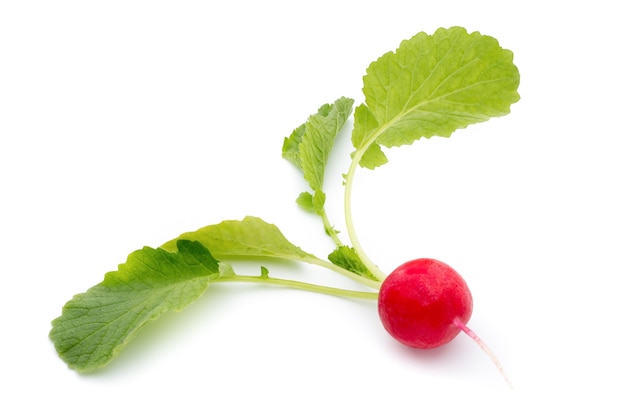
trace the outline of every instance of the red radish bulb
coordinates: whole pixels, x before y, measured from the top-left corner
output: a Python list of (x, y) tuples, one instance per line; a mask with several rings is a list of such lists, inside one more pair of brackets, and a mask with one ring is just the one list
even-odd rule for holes
[(379, 292), (378, 307), (379, 315), (384, 327), (392, 337), (404, 344), (415, 348), (430, 349), (449, 343), (461, 330), (474, 340), (491, 359), (509, 385), (512, 386), (497, 358), (480, 338), (466, 325), (471, 316), (473, 304), (472, 297), (465, 281), (456, 271), (446, 264), (434, 259), (423, 258), (410, 261), (398, 267), (384, 280)]
[(424, 349), (436, 348), (449, 342), (462, 330), (455, 322), (455, 318), (464, 324), (468, 322), (472, 313), (472, 296), (464, 280), (456, 271), (446, 264), (434, 259), (422, 258), (407, 262), (396, 269), (387, 277), (380, 288), (378, 304), (379, 314), (384, 327), (395, 339), (408, 346)]

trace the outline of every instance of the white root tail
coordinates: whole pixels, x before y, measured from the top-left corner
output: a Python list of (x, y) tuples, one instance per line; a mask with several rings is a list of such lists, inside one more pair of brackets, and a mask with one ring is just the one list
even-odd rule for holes
[(457, 318), (455, 318), (454, 323), (459, 328), (480, 346), (481, 349), (488, 355), (499, 371), (511, 389), (514, 387), (505, 372), (501, 364), (495, 355), (483, 341), (469, 328), (460, 320)]

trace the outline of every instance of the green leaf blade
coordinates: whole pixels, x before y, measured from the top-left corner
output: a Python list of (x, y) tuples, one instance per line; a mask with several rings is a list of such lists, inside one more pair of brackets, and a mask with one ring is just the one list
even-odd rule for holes
[(334, 102), (332, 105), (327, 104), (321, 107), (317, 114), (310, 116), (306, 124), (306, 128), (300, 146), (300, 158), (305, 179), (313, 190), (322, 190), (326, 165), (331, 152), (334, 146), (335, 139), (341, 129), (351, 114), (354, 100), (343, 97)]
[[(367, 145), (363, 142), (365, 142), (378, 127), (378, 122), (364, 103), (356, 107), (354, 114), (354, 126), (351, 139), (355, 150)], [(381, 149), (380, 145), (376, 143), (371, 143), (364, 153), (358, 163), (363, 167), (373, 169), (382, 165), (388, 162), (387, 158)]]
[(198, 241), (206, 247), (219, 259), (226, 257), (265, 257), (309, 261), (317, 257), (304, 251), (290, 242), (275, 225), (268, 223), (258, 217), (248, 216), (241, 220), (229, 220), (216, 224), (204, 227), (192, 232), (185, 233), (161, 246), (161, 248), (171, 251), (176, 251), (176, 243), (179, 239)]
[(284, 139), (282, 151), (282, 156), (291, 162), (302, 171), (305, 179), (313, 191), (322, 190), (326, 165), (336, 137), (351, 114), (354, 100), (345, 97), (341, 97), (331, 104), (323, 104), (315, 114), (311, 115), (304, 124), (295, 129), (289, 137)]
[(343, 245), (336, 248), (333, 252), (329, 254), (328, 259), (334, 264), (349, 271), (370, 279), (377, 281), (378, 280), (374, 274), (364, 265), (354, 248)]
[(64, 306), (62, 315), (53, 321), (50, 336), (60, 357), (72, 368), (80, 372), (91, 371), (106, 365), (119, 353), (138, 329), (148, 322), (169, 311), (181, 311), (204, 293), (211, 279), (219, 275), (219, 264), (204, 247), (197, 242), (181, 241), (178, 245), (178, 252), (174, 253), (146, 247), (131, 254), (125, 264), (120, 265), (117, 271), (107, 273), (103, 281), (86, 292), (75, 296)]
[(293, 131), (290, 136), (285, 138), (283, 143), (282, 154), (283, 158), (289, 161), (293, 164), (299, 169), (302, 170), (302, 165), (300, 159), (300, 148), (306, 128), (305, 124), (302, 124)]
[(309, 192), (303, 192), (297, 197), (296, 202), (300, 207), (306, 211), (313, 213), (317, 213), (316, 209), (313, 202), (313, 195)]
[(378, 129), (369, 137), (376, 136), (376, 143), (389, 147), (409, 144), (418, 139), (436, 136), (448, 137), (457, 129), (509, 113), (511, 104), (518, 102), (519, 71), (513, 63), (513, 53), (501, 48), (496, 39), (475, 32), (470, 34), (463, 28), (454, 27), (449, 29), (439, 29), (432, 36), (421, 33), (403, 42), (395, 52), (389, 52), (370, 65), (364, 78), (364, 92), (368, 108), (378, 123)]

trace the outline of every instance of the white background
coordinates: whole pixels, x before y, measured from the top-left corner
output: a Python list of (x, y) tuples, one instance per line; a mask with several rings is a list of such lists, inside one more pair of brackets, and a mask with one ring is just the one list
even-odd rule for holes
[[(1, 301), (0, 305), (1, 415), (144, 415), (155, 414), (238, 416), (448, 415), (475, 411), (485, 415), (546, 415), (575, 410), (584, 415), (623, 415), (624, 357), (625, 202), (623, 21), (616, 2), (498, 1), (222, 1), (119, 1), (3, 1), (0, 5), (0, 214)], [(495, 37), (513, 53), (521, 74), (520, 99), (508, 116), (458, 131), (449, 139), (433, 138), (387, 152), (391, 163), (373, 172), (358, 171), (354, 194), (355, 222), (364, 248), (385, 272), (415, 257), (437, 257), (462, 273), (473, 292), (475, 307), (470, 325), (496, 352), (516, 387), (511, 391), (484, 354), (463, 335), (437, 351), (422, 352), (404, 348), (383, 332), (373, 303), (250, 285), (216, 285), (183, 313), (170, 314), (145, 327), (109, 367), (92, 375), (78, 375), (59, 360), (47, 335), (64, 302), (98, 282), (132, 251), (145, 245), (157, 246), (184, 231), (251, 214), (276, 224), (292, 242), (322, 257), (332, 249), (317, 218), (301, 212), (292, 201), (306, 186), (293, 167), (281, 158), (282, 139), (321, 105), (344, 95), (362, 102), (361, 78), (369, 63), (418, 32), (457, 25)], [(349, 164), (349, 138), (344, 134), (328, 170), (328, 211), (339, 229), (343, 229), (341, 175)], [(279, 265), (271, 268), (277, 275), (346, 287), (355, 286), (327, 270)]]

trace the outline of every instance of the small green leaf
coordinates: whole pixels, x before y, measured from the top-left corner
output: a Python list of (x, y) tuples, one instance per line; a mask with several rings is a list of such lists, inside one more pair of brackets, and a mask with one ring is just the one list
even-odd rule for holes
[(228, 263), (221, 261), (220, 260), (219, 267), (219, 276), (220, 278), (225, 277), (235, 276), (236, 274), (232, 266)]
[[(360, 104), (355, 110), (355, 126), (352, 133), (352, 142), (355, 148), (358, 149), (363, 146), (364, 142), (375, 130), (378, 126), (377, 122), (365, 104)], [(363, 167), (373, 169), (388, 162), (388, 161), (385, 155), (382, 151), (380, 145), (374, 142), (370, 144), (358, 163)]]
[(355, 125), (353, 129), (351, 139), (353, 146), (357, 149), (361, 148), (365, 143), (366, 139), (375, 131), (378, 126), (378, 122), (372, 114), (366, 104), (361, 104), (356, 107), (354, 113)]
[(184, 233), (176, 239), (170, 241), (161, 246), (164, 249), (172, 251), (176, 250), (176, 242), (181, 239), (198, 241), (206, 247), (219, 259), (227, 257), (266, 257), (297, 260), (308, 262), (313, 259), (319, 259), (313, 255), (306, 252), (289, 242), (276, 226), (268, 223), (257, 217), (248, 216), (241, 220), (228, 220), (217, 224), (204, 227), (193, 232)]
[[(378, 123), (365, 104), (360, 104), (354, 111), (354, 128), (352, 131), (352, 143), (355, 149), (359, 149), (367, 138), (371, 136), (378, 126)], [(381, 149), (379, 144), (375, 142), (371, 143), (359, 161), (359, 165), (365, 168), (373, 169), (387, 163), (387, 158)], [(355, 156), (353, 151), (352, 156)]]
[(464, 28), (455, 27), (448, 29), (439, 29), (432, 35), (421, 33), (403, 42), (396, 51), (387, 53), (369, 66), (366, 73), (363, 90), (370, 114), (355, 118), (355, 131), (363, 132), (356, 141), (357, 150), (374, 142), (387, 147), (409, 144), (418, 139), (436, 136), (448, 137), (457, 129), (509, 113), (510, 105), (520, 100), (517, 91), (520, 80), (518, 69), (513, 63), (513, 53), (501, 48), (496, 39), (476, 32), (469, 34)]
[(302, 192), (298, 197), (295, 202), (303, 209), (310, 212), (315, 213), (316, 213), (316, 209), (314, 208), (313, 201), (313, 195), (309, 192)]
[(377, 279), (368, 269), (363, 263), (354, 249), (347, 246), (338, 246), (328, 257), (329, 261), (338, 266), (362, 276), (375, 280)]
[(319, 190), (316, 190), (313, 195), (309, 192), (302, 192), (296, 200), (296, 203), (302, 208), (307, 211), (318, 214), (321, 214), (323, 210), (326, 198), (326, 194)]
[(322, 214), (322, 211), (323, 212), (326, 199), (326, 197), (325, 193), (320, 190), (316, 190), (313, 196), (312, 201), (313, 208), (317, 214)]
[(121, 264), (117, 271), (107, 273), (103, 281), (86, 292), (75, 296), (63, 308), (62, 315), (53, 321), (50, 335), (59, 355), (70, 367), (79, 371), (90, 371), (104, 366), (118, 354), (134, 333), (146, 323), (169, 311), (180, 311), (204, 293), (211, 279), (218, 276), (219, 269), (218, 262), (201, 243), (186, 241), (177, 241), (178, 251), (174, 253), (147, 247), (130, 254), (125, 264)]
[(359, 162), (360, 165), (365, 168), (372, 169), (387, 164), (388, 160), (386, 156), (381, 149), (380, 145), (376, 143), (372, 143), (367, 149), (361, 158)]
[(262, 266), (261, 267), (261, 273), (260, 277), (265, 279), (269, 278), (269, 271), (266, 267)]

